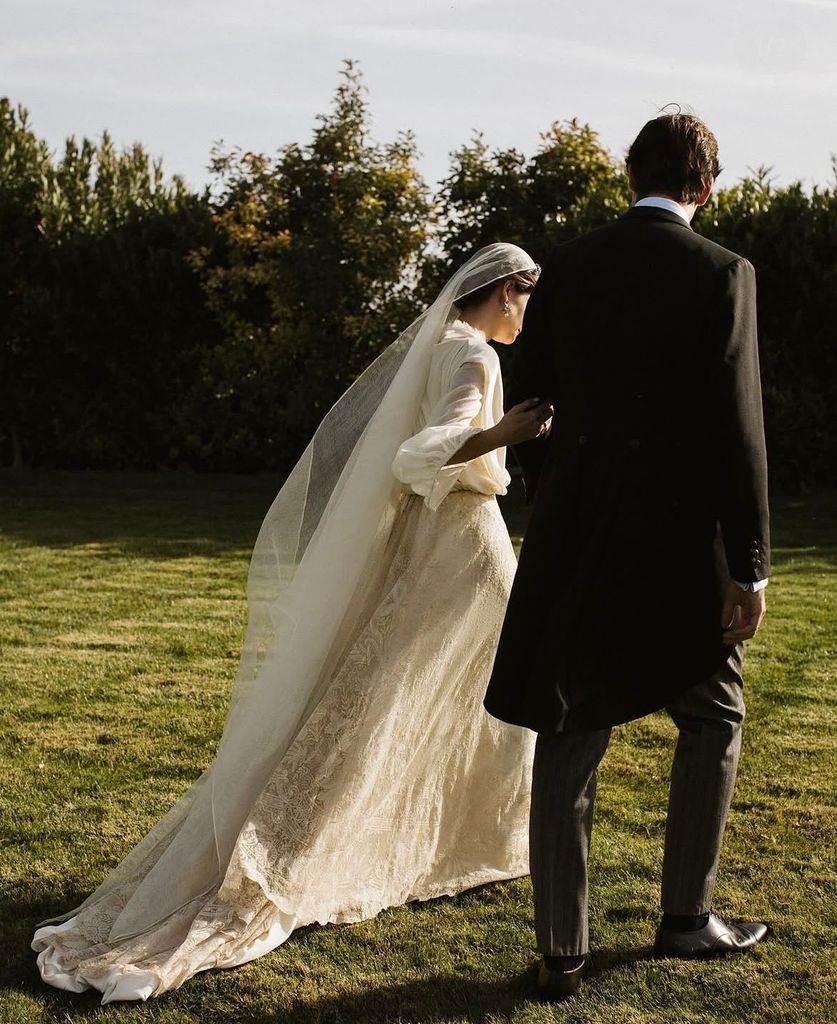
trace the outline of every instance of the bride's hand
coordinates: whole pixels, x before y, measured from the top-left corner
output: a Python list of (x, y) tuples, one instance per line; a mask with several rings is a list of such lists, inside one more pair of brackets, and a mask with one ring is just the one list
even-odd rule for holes
[(511, 445), (536, 438), (549, 432), (554, 409), (550, 402), (542, 401), (538, 398), (532, 398), (524, 401), (512, 407), (498, 423), (497, 428), (503, 439), (503, 444)]

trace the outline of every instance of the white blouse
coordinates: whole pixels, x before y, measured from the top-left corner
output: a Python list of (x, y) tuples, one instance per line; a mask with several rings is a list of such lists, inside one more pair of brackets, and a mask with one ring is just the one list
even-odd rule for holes
[(415, 434), (402, 443), (392, 464), (392, 472), (410, 491), (423, 496), (426, 507), (436, 510), (449, 491), (465, 489), (489, 495), (506, 493), (510, 478), (505, 466), (506, 448), (501, 447), (467, 462), (445, 465), (449, 458), (472, 436), (495, 425), (504, 415), (502, 382), (499, 359), (481, 331), (460, 320), (455, 320), (447, 326), (433, 352), (426, 389), (420, 408)]

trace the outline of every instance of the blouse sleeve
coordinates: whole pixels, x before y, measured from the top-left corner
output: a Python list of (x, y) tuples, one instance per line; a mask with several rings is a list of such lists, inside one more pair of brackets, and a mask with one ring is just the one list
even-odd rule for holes
[(482, 362), (469, 360), (461, 364), (454, 373), (449, 390), (437, 403), (423, 429), (402, 443), (392, 464), (392, 471), (399, 480), (425, 499), (425, 505), (435, 511), (457, 481), (466, 463), (445, 464), (452, 455), (470, 438), (483, 429), (472, 425), (482, 406), (488, 387), (488, 371)]

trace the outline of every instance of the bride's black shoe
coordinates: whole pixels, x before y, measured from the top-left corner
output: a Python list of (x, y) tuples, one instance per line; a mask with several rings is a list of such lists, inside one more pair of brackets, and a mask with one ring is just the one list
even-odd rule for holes
[(557, 1002), (565, 1000), (573, 996), (578, 990), (585, 971), (587, 961), (586, 957), (579, 966), (570, 970), (564, 970), (549, 968), (544, 960), (540, 962), (537, 985), (538, 996), (541, 1001), (548, 1002)]
[(749, 922), (727, 923), (711, 912), (705, 926), (696, 930), (684, 931), (664, 927), (662, 923), (658, 926), (654, 948), (654, 954), (659, 957), (671, 957), (691, 959), (708, 959), (743, 952), (750, 949), (768, 934), (768, 925), (761, 922)]

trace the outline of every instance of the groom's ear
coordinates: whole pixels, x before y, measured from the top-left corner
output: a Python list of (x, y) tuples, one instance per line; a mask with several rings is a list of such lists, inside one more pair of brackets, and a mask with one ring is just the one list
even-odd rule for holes
[(627, 170), (628, 185), (632, 203), (637, 202), (638, 194), (632, 170), (629, 164), (625, 166)]
[(698, 197), (695, 204), (700, 207), (704, 206), (708, 200), (712, 192), (714, 182), (710, 182), (705, 185), (703, 190)]

